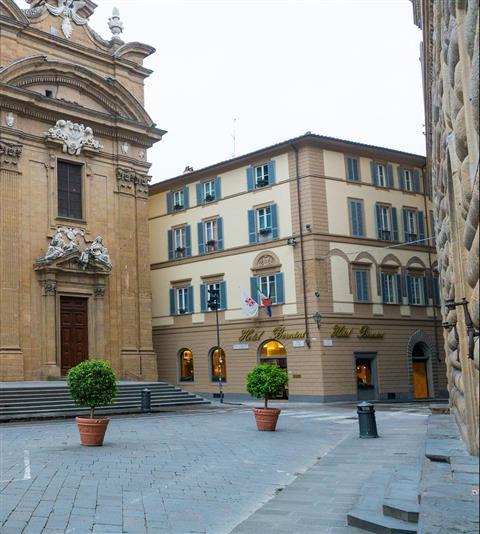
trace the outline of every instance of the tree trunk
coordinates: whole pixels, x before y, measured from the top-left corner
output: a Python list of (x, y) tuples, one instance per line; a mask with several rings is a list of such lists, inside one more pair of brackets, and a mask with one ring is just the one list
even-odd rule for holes
[(90, 418), (93, 419), (94, 417), (94, 409), (96, 408), (92, 407), (90, 409)]
[(269, 398), (265, 397), (265, 404), (264, 406), (266, 410), (268, 407), (268, 399)]

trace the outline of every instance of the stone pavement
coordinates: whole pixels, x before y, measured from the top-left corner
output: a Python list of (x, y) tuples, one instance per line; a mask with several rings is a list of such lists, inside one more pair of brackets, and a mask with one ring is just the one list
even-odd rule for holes
[(249, 408), (235, 407), (140, 417), (113, 417), (103, 448), (87, 448), (80, 446), (74, 421), (10, 424), (1, 426), (0, 533), (5, 534), (29, 533), (38, 534), (99, 534), (118, 533), (207, 534), (289, 532), (356, 532), (345, 526), (345, 517), (365, 477), (377, 466), (396, 464), (418, 454), (424, 440), (426, 411), (414, 407), (410, 413), (398, 407), (378, 414), (379, 431), (383, 438), (376, 440), (358, 440), (354, 406), (296, 405), (281, 405), (284, 410), (277, 433), (262, 433), (257, 431)]

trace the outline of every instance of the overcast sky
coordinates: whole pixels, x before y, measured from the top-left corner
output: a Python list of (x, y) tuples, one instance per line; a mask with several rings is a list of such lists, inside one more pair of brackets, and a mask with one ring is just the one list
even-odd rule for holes
[(111, 36), (106, 22), (114, 6), (118, 6), (125, 29), (122, 38), (126, 41), (140, 41), (154, 46), (158, 51), (145, 62), (154, 72), (146, 82), (146, 108), (158, 127), (168, 131), (163, 140), (148, 152), (154, 182), (181, 174), (187, 164), (197, 169), (232, 157), (234, 153), (233, 126), (236, 118), (236, 156), (309, 132), (424, 154), (422, 86), (419, 58), (420, 30), (414, 26), (410, 0), (96, 0), (98, 6), (91, 20), (92, 27), (105, 37)]

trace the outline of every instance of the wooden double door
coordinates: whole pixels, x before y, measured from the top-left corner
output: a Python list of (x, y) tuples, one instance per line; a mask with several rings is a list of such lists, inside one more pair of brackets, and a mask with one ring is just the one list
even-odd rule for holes
[(62, 296), (60, 299), (60, 316), (61, 370), (62, 375), (66, 375), (71, 368), (88, 359), (88, 299), (79, 297)]

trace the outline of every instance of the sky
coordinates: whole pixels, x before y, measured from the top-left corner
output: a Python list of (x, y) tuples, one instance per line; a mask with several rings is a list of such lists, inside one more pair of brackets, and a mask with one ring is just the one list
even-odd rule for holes
[[(181, 174), (187, 165), (197, 169), (310, 132), (425, 155), (424, 121), (421, 70), (419, 59), (421, 32), (414, 24), (411, 2), (407, 0), (96, 0), (98, 6), (90, 21), (93, 28), (106, 38), (111, 36), (107, 23), (114, 6), (118, 7), (125, 29), (121, 37), (125, 41), (140, 41), (155, 47), (157, 52), (146, 60), (145, 66), (155, 71), (146, 81), (146, 109), (158, 127), (169, 132), (148, 153), (153, 183)], [(19, 7), (26, 7), (25, 2), (18, 0)]]

